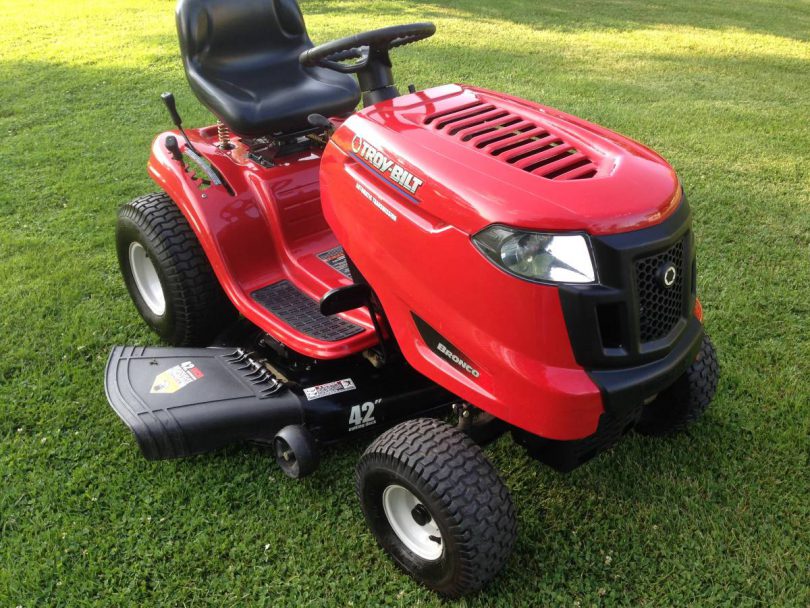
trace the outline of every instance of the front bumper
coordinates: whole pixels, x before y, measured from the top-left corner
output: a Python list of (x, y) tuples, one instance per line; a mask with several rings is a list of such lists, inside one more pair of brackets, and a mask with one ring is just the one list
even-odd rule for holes
[(704, 333), (702, 323), (696, 318), (692, 318), (681, 338), (669, 354), (662, 359), (634, 367), (589, 371), (590, 378), (600, 387), (604, 408), (595, 433), (581, 439), (564, 441), (544, 438), (518, 429), (512, 431), (516, 441), (524, 447), (531, 456), (559, 471), (567, 473), (598, 454), (610, 448), (632, 428), (640, 415), (644, 403), (653, 398), (674, 383), (690, 366), (698, 354)]
[[(611, 446), (634, 425), (644, 404), (671, 385), (693, 362), (700, 348), (703, 332), (701, 321), (694, 314), (696, 300), (694, 239), (691, 230), (691, 214), (685, 198), (674, 214), (658, 225), (634, 232), (592, 238), (595, 259), (600, 277), (599, 285), (565, 285), (558, 289), (574, 357), (600, 392), (603, 409), (595, 432), (584, 438), (564, 441), (545, 438), (521, 431), (515, 431), (515, 438), (525, 446), (531, 455), (559, 470), (568, 471)], [(677, 272), (677, 282), (666, 287), (651, 280), (655, 269), (670, 263)]]
[(667, 388), (685, 371), (694, 360), (700, 348), (704, 332), (700, 321), (693, 317), (688, 323), (679, 340), (664, 358), (630, 368), (616, 369), (590, 370), (588, 375), (599, 387), (602, 393), (605, 411), (615, 416), (624, 416), (628, 410), (633, 409)]

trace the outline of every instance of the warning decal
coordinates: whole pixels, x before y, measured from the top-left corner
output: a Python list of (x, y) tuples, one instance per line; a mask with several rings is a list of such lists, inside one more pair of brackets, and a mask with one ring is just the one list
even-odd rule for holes
[(308, 400), (312, 400), (356, 389), (356, 386), (351, 378), (340, 380), (328, 383), (303, 389)]
[(343, 251), (342, 247), (339, 246), (317, 255), (320, 259), (345, 276), (351, 279), (351, 274), (344, 251)]
[(151, 388), (150, 393), (155, 394), (172, 394), (180, 390), (189, 384), (204, 377), (203, 373), (192, 361), (187, 361), (172, 367), (156, 376)]

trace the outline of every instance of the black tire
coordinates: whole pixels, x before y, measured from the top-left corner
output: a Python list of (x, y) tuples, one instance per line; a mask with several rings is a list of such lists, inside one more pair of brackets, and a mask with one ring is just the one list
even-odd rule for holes
[(284, 473), (291, 478), (298, 479), (311, 474), (317, 469), (319, 462), (319, 453), (314, 439), (309, 431), (300, 425), (288, 425), (280, 430), (273, 439), (273, 451), (277, 463)]
[(709, 405), (715, 395), (719, 374), (719, 365), (714, 347), (708, 335), (704, 334), (701, 347), (695, 360), (686, 371), (674, 384), (664, 391), (653, 401), (644, 407), (635, 428), (641, 434), (652, 436), (666, 436), (682, 431), (699, 419)]
[[(429, 588), (447, 597), (454, 598), (477, 591), (494, 578), (506, 563), (516, 539), (516, 516), (509, 492), (481, 449), (461, 430), (434, 419), (417, 419), (399, 424), (381, 435), (363, 454), (356, 468), (356, 489), (367, 523), (379, 544), (405, 572)], [(426, 536), (440, 545), (441, 555), (433, 559), (426, 559), (409, 548), (394, 529), (382, 501), (387, 488), (404, 488), (419, 502), (411, 512), (418, 526), (434, 526), (440, 533)], [(425, 517), (422, 507), (427, 511), (427, 523), (421, 523)]]
[[(119, 264), (126, 286), (139, 313), (149, 326), (167, 343), (177, 346), (207, 346), (236, 316), (236, 312), (220, 286), (205, 254), (186, 218), (166, 193), (156, 193), (142, 196), (122, 206), (119, 211), (116, 232), (116, 242)], [(130, 251), (134, 244), (140, 244), (156, 272), (162, 290), (164, 309), (160, 314), (147, 304), (133, 274)]]

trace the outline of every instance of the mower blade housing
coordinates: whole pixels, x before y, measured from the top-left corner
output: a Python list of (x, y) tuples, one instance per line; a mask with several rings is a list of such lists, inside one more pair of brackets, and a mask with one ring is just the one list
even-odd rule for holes
[(150, 460), (179, 458), (211, 451), (245, 440), (271, 441), (278, 430), (288, 425), (302, 423), (302, 405), (299, 396), (279, 384), (271, 375), (244, 364), (232, 348), (181, 348), (116, 346), (111, 352), (105, 374), (105, 390), (109, 403), (125, 424), (132, 430), (144, 456)]

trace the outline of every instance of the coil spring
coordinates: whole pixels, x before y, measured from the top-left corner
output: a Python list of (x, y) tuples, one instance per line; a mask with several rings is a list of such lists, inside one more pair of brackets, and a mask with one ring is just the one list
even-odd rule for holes
[(217, 133), (219, 142), (218, 147), (222, 149), (231, 149), (233, 146), (230, 140), (230, 132), (227, 126), (219, 120), (217, 120)]

